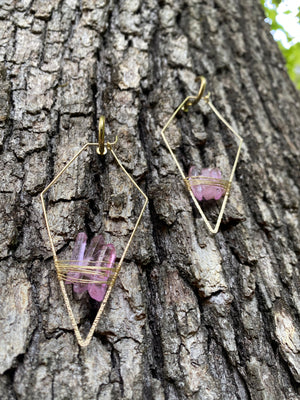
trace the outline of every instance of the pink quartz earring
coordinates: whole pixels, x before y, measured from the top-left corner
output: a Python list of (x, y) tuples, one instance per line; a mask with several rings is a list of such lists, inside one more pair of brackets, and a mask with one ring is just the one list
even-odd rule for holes
[[(165, 125), (161, 132), (164, 142), (172, 157), (196, 207), (204, 221), (209, 231), (214, 234), (218, 232), (220, 225), (228, 199), (233, 178), (240, 154), (243, 139), (239, 135), (219, 113), (210, 100), (210, 93), (203, 97), (206, 86), (206, 79), (202, 76), (195, 79), (201, 82), (200, 88), (197, 96), (187, 96), (177, 108)], [(192, 165), (189, 170), (188, 176), (186, 176), (167, 139), (166, 132), (178, 113), (182, 111), (188, 112), (191, 106), (196, 105), (202, 99), (205, 101), (218, 118), (237, 139), (237, 151), (231, 172), (228, 179), (224, 179), (220, 170), (214, 167), (202, 168), (200, 172), (198, 167)], [(223, 198), (221, 208), (215, 226), (212, 226), (201, 207), (200, 202), (211, 200), (219, 200)]]
[[(79, 345), (83, 347), (87, 346), (90, 342), (117, 278), (129, 247), (133, 239), (149, 199), (126, 170), (112, 148), (117, 143), (117, 137), (114, 143), (104, 142), (105, 119), (102, 115), (99, 122), (99, 138), (98, 143), (87, 143), (81, 148), (42, 192), (41, 197), (42, 207), (45, 219), (48, 236), (53, 255), (55, 266), (60, 287), (67, 310)], [(134, 188), (138, 190), (144, 198), (144, 202), (127, 244), (121, 255), (117, 256), (114, 244), (105, 242), (103, 235), (95, 235), (88, 243), (88, 238), (85, 232), (78, 232), (71, 257), (72, 258), (67, 260), (59, 258), (54, 243), (53, 234), (49, 220), (44, 196), (48, 190), (56, 184), (64, 173), (79, 156), (79, 155), (90, 147), (95, 147), (99, 156), (103, 156), (108, 152), (110, 152), (123, 174), (127, 177), (128, 183), (132, 184)], [(90, 296), (94, 300), (99, 303), (99, 308), (95, 318), (85, 339), (83, 339), (74, 315), (67, 290), (67, 286), (72, 287), (74, 295), (79, 299), (86, 295)]]

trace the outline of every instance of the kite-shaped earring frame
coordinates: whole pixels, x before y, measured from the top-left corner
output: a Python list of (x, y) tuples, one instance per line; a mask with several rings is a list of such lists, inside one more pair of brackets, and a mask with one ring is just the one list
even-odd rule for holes
[[(218, 232), (220, 225), (228, 199), (233, 178), (239, 158), (243, 140), (240, 136), (232, 127), (221, 115), (211, 102), (210, 97), (210, 93), (203, 97), (206, 86), (206, 79), (201, 76), (195, 79), (202, 82), (197, 96), (189, 96), (185, 98), (172, 115), (163, 128), (161, 132), (164, 142), (172, 157), (196, 206), (208, 229), (213, 234)], [(186, 177), (173, 151), (170, 146), (165, 134), (166, 131), (179, 112), (183, 111), (188, 112), (190, 107), (198, 103), (202, 98), (221, 121), (234, 135), (238, 140), (238, 147), (237, 152), (231, 172), (228, 180), (214, 179), (210, 179), (205, 176)], [(192, 186), (201, 185), (216, 186), (222, 188), (225, 193), (221, 208), (215, 226), (213, 227), (207, 218), (192, 190)]]
[[(101, 115), (99, 123), (99, 139), (98, 143), (86, 143), (73, 157), (50, 183), (40, 194), (45, 221), (50, 244), (52, 250), (56, 271), (64, 301), (73, 327), (78, 344), (82, 347), (87, 347), (91, 340), (97, 325), (105, 307), (118, 275), (127, 252), (135, 234), (149, 199), (126, 170), (112, 148), (117, 141), (117, 137), (114, 143), (104, 142), (104, 136), (105, 118)], [(64, 283), (67, 280), (68, 268), (74, 271), (74, 266), (70, 265), (70, 260), (59, 260), (57, 256), (47, 215), (47, 212), (44, 197), (45, 193), (54, 185), (68, 168), (87, 147), (97, 147), (97, 152), (100, 156), (104, 156), (109, 151), (110, 151), (120, 168), (137, 190), (141, 193), (145, 200), (127, 244), (124, 249), (119, 261), (114, 268), (111, 269), (113, 273), (109, 281), (95, 281), (93, 282), (101, 284), (105, 283), (108, 287), (95, 318), (85, 339), (83, 339), (80, 332), (74, 316), (68, 295)], [(90, 273), (86, 270), (92, 270), (91, 274), (95, 275), (95, 267), (87, 266), (77, 266), (76, 267), (77, 272), (80, 272), (80, 268), (84, 269), (85, 273)], [(108, 270), (104, 267), (97, 270)]]

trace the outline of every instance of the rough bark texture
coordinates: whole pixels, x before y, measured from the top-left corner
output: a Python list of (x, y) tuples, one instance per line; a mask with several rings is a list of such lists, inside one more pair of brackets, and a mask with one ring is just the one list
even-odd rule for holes
[[(282, 57), (266, 26), (259, 0), (51, 0), (2, 0), (0, 12), (1, 101), (0, 140), (1, 191), (0, 198), (0, 294), (1, 298), (0, 319), (0, 396), (2, 400), (23, 399), (48, 399), (247, 400), (297, 400), (300, 395), (299, 205), (300, 97), (287, 75)], [(84, 143), (96, 140), (97, 120), (102, 113), (106, 116), (108, 138), (120, 137), (115, 149), (128, 170), (149, 196), (150, 203), (90, 346), (84, 350), (78, 347), (59, 289), (46, 233), (39, 193)], [(199, 73), (207, 77), (214, 103), (245, 140), (229, 201), (219, 233), (212, 238), (197, 213), (161, 138), (160, 131), (175, 108), (187, 95), (197, 93), (198, 87), (193, 81)], [(128, 239), (142, 201), (124, 179), (112, 157), (101, 158), (90, 150), (61, 180), (48, 197), (49, 217), (59, 255), (70, 254), (77, 231), (86, 229), (89, 234), (104, 232), (120, 251)], [(235, 142), (203, 102), (179, 119), (169, 132), (170, 142), (186, 172), (191, 163), (220, 167), (227, 175), (236, 150)], [(88, 328), (95, 314), (94, 305), (86, 299), (73, 303), (82, 331)], [(215, 218), (220, 205), (210, 204), (204, 207), (210, 218)]]

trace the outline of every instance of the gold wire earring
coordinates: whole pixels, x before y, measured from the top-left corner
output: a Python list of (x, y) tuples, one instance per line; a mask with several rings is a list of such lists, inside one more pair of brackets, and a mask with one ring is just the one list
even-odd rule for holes
[[(166, 145), (182, 177), (195, 204), (209, 231), (214, 234), (218, 232), (228, 198), (233, 178), (239, 157), (243, 140), (239, 135), (219, 113), (210, 100), (210, 93), (203, 97), (206, 86), (206, 79), (201, 76), (195, 79), (201, 82), (199, 91), (197, 96), (189, 96), (185, 98), (172, 115), (161, 131), (161, 134)], [(202, 169), (200, 175), (195, 167), (190, 167), (189, 176), (185, 175), (175, 155), (170, 146), (165, 134), (166, 130), (180, 111), (188, 112), (191, 106), (195, 105), (203, 98), (211, 109), (222, 122), (234, 135), (238, 140), (238, 147), (237, 152), (231, 172), (228, 180), (221, 179), (221, 172), (215, 168), (208, 168)], [(218, 216), (217, 221), (214, 228), (208, 220), (198, 201), (214, 199), (217, 200), (223, 196), (224, 197), (220, 212)]]
[[(89, 344), (107, 302), (116, 280), (129, 247), (132, 241), (148, 202), (148, 198), (126, 170), (119, 159), (114, 152), (113, 147), (117, 142), (118, 138), (112, 143), (108, 142), (104, 142), (105, 126), (105, 117), (101, 116), (99, 122), (99, 134), (98, 143), (86, 143), (74, 156), (43, 191), (40, 196), (48, 234), (60, 287), (67, 310), (78, 342), (80, 346), (84, 347)], [(57, 253), (54, 244), (51, 230), (48, 219), (44, 196), (47, 191), (57, 182), (62, 175), (84, 150), (90, 147), (97, 147), (97, 152), (100, 156), (104, 156), (109, 150), (122, 171), (137, 190), (141, 193), (145, 200), (127, 244), (118, 262), (115, 262), (116, 256), (115, 249), (112, 244), (105, 244), (102, 235), (95, 236), (87, 247), (87, 235), (82, 232), (78, 234), (75, 244), (71, 260), (58, 260)], [(89, 293), (90, 297), (102, 303), (101, 304), (85, 340), (82, 337), (74, 316), (66, 289), (67, 284), (73, 285), (73, 291), (81, 295), (85, 292)]]

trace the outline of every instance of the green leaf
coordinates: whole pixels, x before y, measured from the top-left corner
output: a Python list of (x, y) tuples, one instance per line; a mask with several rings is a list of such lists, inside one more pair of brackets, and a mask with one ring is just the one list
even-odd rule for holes
[(300, 23), (300, 7), (298, 7), (298, 12), (296, 16), (298, 20), (299, 25)]
[[(293, 45), (288, 49), (284, 47), (282, 43), (278, 41), (278, 45), (286, 60), (286, 66), (290, 77), (294, 82), (297, 88), (300, 90), (300, 42)], [(271, 3), (266, 4), (266, 0), (261, 0), (261, 3), (265, 12), (266, 18), (272, 32), (280, 30), (285, 34), (288, 42), (291, 42), (294, 38), (286, 31), (282, 25), (277, 22), (276, 18), (278, 14), (277, 8), (282, 2), (282, 0), (271, 0)], [(300, 7), (299, 5), (298, 10), (297, 19), (300, 24)], [(284, 14), (289, 14), (292, 12), (288, 10)]]
[(273, 4), (277, 7), (281, 4), (282, 0), (272, 0), (272, 4)]
[(289, 75), (296, 85), (297, 88), (300, 89), (300, 42), (297, 43), (292, 46), (288, 49), (287, 49), (279, 42), (278, 44), (286, 60), (286, 64)]

